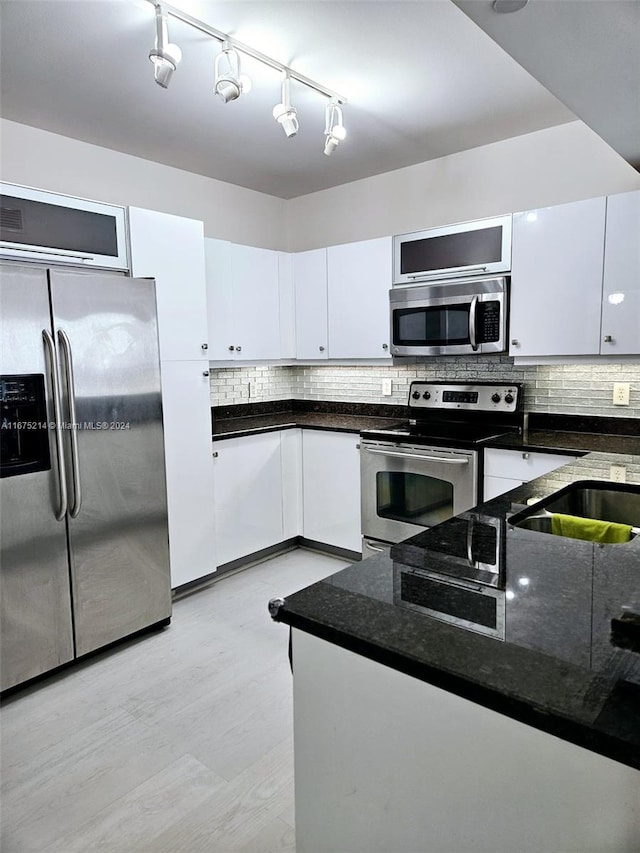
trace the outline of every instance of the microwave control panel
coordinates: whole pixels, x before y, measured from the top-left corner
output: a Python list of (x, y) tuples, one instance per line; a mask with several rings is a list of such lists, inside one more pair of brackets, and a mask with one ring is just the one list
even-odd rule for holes
[(521, 387), (517, 384), (501, 384), (485, 383), (479, 384), (443, 383), (416, 381), (411, 384), (409, 396), (409, 406), (413, 409), (485, 411), (517, 412), (520, 404)]

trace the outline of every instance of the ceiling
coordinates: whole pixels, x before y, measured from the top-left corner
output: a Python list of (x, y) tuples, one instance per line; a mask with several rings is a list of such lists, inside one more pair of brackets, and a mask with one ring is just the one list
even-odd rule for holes
[(452, 1), (537, 79), (551, 91), (629, 163), (640, 171), (640, 1), (630, 0), (531, 0), (521, 12), (510, 14), (495, 14), (491, 0), (454, 0)]
[(226, 105), (213, 94), (213, 61), (220, 44), (177, 20), (169, 19), (169, 35), (183, 50), (183, 60), (166, 91), (155, 84), (148, 54), (154, 42), (154, 8), (147, 0), (1, 0), (1, 107), (5, 118), (284, 198), (290, 198), (573, 120), (577, 116), (525, 70), (450, 0), (387, 2), (383, 0), (274, 0), (222, 2), (175, 0), (173, 4), (348, 97), (344, 120), (349, 134), (331, 158), (323, 155), (324, 98), (298, 83), (291, 83), (291, 101), (298, 109), (300, 133), (288, 140), (270, 114), (279, 97), (279, 74), (247, 58), (242, 67), (253, 79), (253, 91)]

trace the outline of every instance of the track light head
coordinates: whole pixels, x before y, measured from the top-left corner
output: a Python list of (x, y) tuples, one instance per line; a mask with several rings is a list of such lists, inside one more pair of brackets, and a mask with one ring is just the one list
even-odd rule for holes
[(149, 58), (154, 66), (154, 77), (157, 84), (167, 89), (172, 76), (182, 58), (182, 51), (178, 46), (169, 42), (168, 35), (167, 16), (163, 11), (161, 5), (156, 5), (156, 33), (155, 48), (149, 52)]
[(299, 123), (297, 117), (297, 113), (296, 109), (284, 103), (278, 103), (273, 110), (273, 115), (275, 119), (282, 127), (285, 133), (288, 138), (295, 136), (299, 129)]
[(289, 87), (290, 81), (289, 74), (285, 73), (282, 81), (281, 102), (276, 105), (273, 109), (273, 117), (282, 127), (288, 139), (296, 135), (299, 129), (299, 124), (296, 109), (291, 106), (290, 100)]
[(341, 107), (336, 101), (332, 101), (326, 106), (325, 121), (325, 141), (324, 154), (329, 157), (336, 149), (341, 141), (345, 139), (346, 135), (346, 130), (343, 124), (343, 116)]
[(232, 46), (230, 42), (225, 41), (222, 45), (222, 51), (216, 56), (215, 65), (215, 76), (214, 91), (221, 99), (225, 103), (238, 99), (241, 94), (249, 92), (251, 88), (251, 81), (247, 76), (240, 73), (240, 58), (238, 53)]

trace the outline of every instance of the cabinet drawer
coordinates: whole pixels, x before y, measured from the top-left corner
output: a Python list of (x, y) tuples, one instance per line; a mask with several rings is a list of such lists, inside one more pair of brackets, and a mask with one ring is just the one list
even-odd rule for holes
[(568, 463), (577, 457), (569, 455), (540, 453), (525, 451), (518, 451), (495, 449), (486, 449), (484, 457), (484, 470), (485, 476), (492, 476), (517, 480), (521, 482), (526, 482), (547, 473)]

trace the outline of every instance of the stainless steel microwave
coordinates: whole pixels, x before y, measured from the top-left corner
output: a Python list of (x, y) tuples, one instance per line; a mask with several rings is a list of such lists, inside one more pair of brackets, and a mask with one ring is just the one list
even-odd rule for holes
[(462, 280), (454, 283), (444, 282), (391, 289), (390, 296), (391, 352), (393, 356), (423, 356), (498, 353), (507, 350), (508, 278), (500, 277)]
[(417, 282), (472, 275), (490, 275), (509, 272), (511, 267), (512, 215), (463, 223), (395, 236), (393, 246), (393, 285), (413, 284)]

